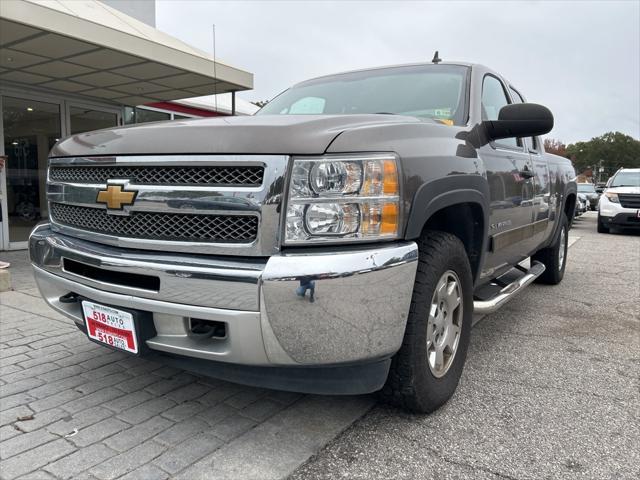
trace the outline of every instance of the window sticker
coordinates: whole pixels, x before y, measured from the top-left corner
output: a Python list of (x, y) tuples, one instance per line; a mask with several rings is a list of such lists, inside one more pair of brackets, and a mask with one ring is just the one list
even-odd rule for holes
[(439, 109), (435, 109), (434, 112), (434, 116), (437, 118), (450, 118), (452, 115), (451, 108), (443, 108)]

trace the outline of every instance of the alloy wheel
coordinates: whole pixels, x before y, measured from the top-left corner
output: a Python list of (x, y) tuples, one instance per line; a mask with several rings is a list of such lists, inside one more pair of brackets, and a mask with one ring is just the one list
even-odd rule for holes
[(463, 317), (462, 287), (458, 276), (453, 270), (448, 270), (440, 278), (436, 286), (431, 302), (427, 327), (427, 359), (431, 373), (438, 378), (443, 377), (447, 372), (453, 363), (460, 339)]

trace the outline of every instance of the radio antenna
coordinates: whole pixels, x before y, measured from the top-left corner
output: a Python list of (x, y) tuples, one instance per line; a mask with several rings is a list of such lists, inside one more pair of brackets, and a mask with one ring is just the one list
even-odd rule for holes
[(212, 24), (212, 29), (213, 51), (213, 58), (214, 64), (213, 62), (214, 84), (214, 102), (216, 114), (218, 114), (217, 89), (218, 80), (217, 75), (217, 71), (216, 64), (217, 66), (216, 47), (216, 29), (215, 24)]
[(442, 61), (439, 57), (439, 52), (437, 51), (435, 51), (434, 58), (433, 56), (432, 63), (437, 64), (441, 62)]

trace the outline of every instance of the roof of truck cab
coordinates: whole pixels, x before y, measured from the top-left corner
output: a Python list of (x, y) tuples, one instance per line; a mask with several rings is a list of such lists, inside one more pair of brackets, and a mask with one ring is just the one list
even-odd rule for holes
[(482, 67), (488, 70), (491, 70), (489, 68), (479, 64), (464, 62), (445, 62), (443, 61), (436, 64), (432, 62), (422, 62), (403, 64), (399, 64), (382, 66), (351, 70), (328, 74), (310, 78), (295, 84), (295, 86), (311, 81), (336, 76), (362, 72), (382, 70), (387, 69), (407, 67), (425, 66), (432, 65), (440, 65), (459, 66), (472, 68), (477, 67)]

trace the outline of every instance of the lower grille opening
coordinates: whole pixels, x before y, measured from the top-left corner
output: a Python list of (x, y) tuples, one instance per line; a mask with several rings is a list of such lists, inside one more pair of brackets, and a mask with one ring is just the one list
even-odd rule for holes
[(63, 260), (63, 267), (65, 271), (93, 280), (118, 285), (157, 292), (160, 288), (160, 279), (157, 277), (146, 275), (106, 270), (65, 258)]
[(203, 339), (210, 338), (222, 339), (226, 338), (226, 324), (223, 322), (201, 319), (191, 318), (189, 320), (189, 332), (190, 336)]

